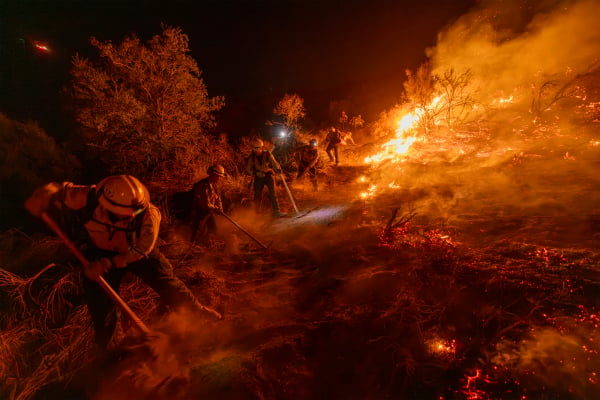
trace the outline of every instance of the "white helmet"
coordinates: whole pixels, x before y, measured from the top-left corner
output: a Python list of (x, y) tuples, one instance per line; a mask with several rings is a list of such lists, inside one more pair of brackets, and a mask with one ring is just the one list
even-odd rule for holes
[(259, 138), (255, 138), (252, 142), (252, 148), (256, 150), (261, 149), (262, 149), (264, 145), (263, 141)]
[(207, 170), (207, 174), (212, 175), (216, 175), (221, 177), (225, 177), (226, 175), (225, 170), (223, 166), (219, 164), (217, 164), (210, 166)]
[(148, 208), (150, 201), (150, 196), (146, 187), (135, 177), (128, 175), (109, 176), (99, 182), (96, 188), (99, 204), (107, 210), (114, 214), (133, 217)]

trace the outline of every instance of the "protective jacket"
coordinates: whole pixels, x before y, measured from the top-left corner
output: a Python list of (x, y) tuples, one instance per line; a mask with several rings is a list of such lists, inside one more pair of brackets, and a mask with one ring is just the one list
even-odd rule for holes
[(82, 224), (90, 242), (99, 249), (117, 253), (112, 260), (115, 266), (122, 267), (148, 256), (154, 248), (158, 237), (161, 215), (157, 207), (151, 204), (147, 209), (132, 220), (126, 221), (119, 220), (113, 221), (105, 209), (99, 206), (95, 185), (89, 186), (76, 185), (70, 182), (64, 182), (61, 189), (53, 197), (51, 204), (62, 216), (65, 221)]
[(310, 145), (305, 145), (300, 148), (300, 164), (307, 169), (309, 169), (315, 166), (319, 159), (318, 149)]
[(342, 135), (337, 131), (330, 131), (326, 137), (326, 140), (329, 146), (340, 144), (342, 141)]
[(194, 207), (207, 211), (216, 210), (222, 211), (222, 202), (221, 197), (217, 191), (215, 187), (210, 181), (210, 176), (199, 181), (194, 185), (193, 190), (193, 201)]
[(273, 156), (269, 151), (263, 150), (259, 155), (254, 152), (251, 153), (246, 162), (246, 173), (255, 177), (259, 178), (263, 178), (269, 175), (273, 172), (280, 173), (281, 169), (278, 163)]

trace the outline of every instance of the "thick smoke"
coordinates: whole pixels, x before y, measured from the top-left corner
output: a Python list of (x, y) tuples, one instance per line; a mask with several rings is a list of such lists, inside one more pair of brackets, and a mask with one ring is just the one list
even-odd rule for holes
[[(463, 213), (511, 215), (541, 215), (588, 214), (597, 212), (598, 195), (588, 188), (598, 182), (596, 167), (587, 161), (596, 158), (599, 149), (594, 126), (594, 108), (600, 98), (597, 81), (600, 49), (600, 0), (564, 1), (480, 1), (478, 6), (439, 33), (437, 46), (428, 50), (432, 74), (440, 76), (451, 70), (458, 74), (470, 70), (471, 81), (465, 92), (472, 96), (475, 105), (466, 124), (452, 126), (440, 125), (429, 130), (416, 133), (422, 140), (410, 146), (407, 163), (381, 163), (370, 177), (370, 183), (386, 188), (392, 181), (393, 186), (402, 188), (410, 196), (398, 196), (405, 202), (411, 200), (426, 214), (446, 218)], [(381, 120), (397, 123), (390, 112)], [(509, 99), (504, 104), (498, 99)]]
[(532, 85), (550, 77), (584, 73), (597, 61), (600, 53), (600, 2), (596, 0), (533, 2), (494, 0), (481, 2), (480, 7), (463, 16), (445, 31), (439, 33), (437, 46), (428, 51), (434, 73), (439, 73), (451, 67), (457, 70), (471, 70), (481, 90), (481, 95), (489, 94), (490, 96), (509, 95), (520, 89), (527, 89)]

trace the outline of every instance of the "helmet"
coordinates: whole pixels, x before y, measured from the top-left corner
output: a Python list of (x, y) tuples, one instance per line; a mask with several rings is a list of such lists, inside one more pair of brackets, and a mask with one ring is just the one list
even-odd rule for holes
[(220, 176), (221, 177), (225, 177), (226, 175), (225, 170), (223, 166), (219, 164), (217, 164), (210, 166), (207, 170), (207, 174), (212, 175)]
[(99, 204), (108, 211), (118, 215), (124, 215), (133, 217), (148, 208), (150, 199), (149, 193), (146, 187), (135, 177), (128, 175), (109, 176), (99, 182), (96, 188)]
[(259, 138), (255, 138), (252, 142), (252, 148), (255, 149), (262, 149), (263, 145), (263, 141)]
[(309, 143), (311, 145), (309, 146), (315, 147), (319, 144), (318, 143), (317, 139), (311, 139)]

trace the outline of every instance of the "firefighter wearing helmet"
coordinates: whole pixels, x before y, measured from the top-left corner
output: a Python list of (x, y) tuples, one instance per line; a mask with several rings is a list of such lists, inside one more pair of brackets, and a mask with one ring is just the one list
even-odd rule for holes
[(272, 211), (275, 217), (281, 217), (286, 215), (279, 210), (278, 200), (275, 193), (274, 180), (273, 175), (282, 173), (281, 167), (270, 152), (263, 148), (264, 145), (261, 139), (257, 138), (252, 141), (252, 151), (246, 161), (246, 165), (245, 172), (253, 177), (253, 186), (255, 207), (258, 210), (264, 186), (268, 188)]
[(318, 143), (316, 139), (311, 139), (309, 144), (303, 146), (299, 149), (298, 170), (297, 179), (300, 179), (306, 173), (307, 173), (313, 186), (314, 191), (318, 191), (317, 174), (317, 167), (319, 160)]
[(118, 175), (105, 178), (96, 185), (84, 186), (68, 182), (59, 183), (53, 182), (39, 188), (25, 201), (25, 207), (34, 217), (46, 213), (61, 223), (62, 227), (76, 243), (84, 243), (84, 254), (90, 262), (84, 270), (82, 282), (86, 301), (95, 329), (95, 339), (100, 351), (106, 350), (112, 337), (117, 321), (116, 309), (112, 301), (96, 281), (102, 276), (118, 293), (121, 280), (128, 271), (134, 273), (159, 294), (162, 304), (171, 308), (186, 306), (208, 315), (205, 309), (180, 279), (174, 276), (172, 266), (156, 246), (161, 218), (160, 210), (151, 203), (148, 189), (136, 178), (129, 175)]
[(223, 211), (221, 196), (218, 186), (219, 181), (226, 176), (225, 170), (223, 166), (219, 164), (211, 165), (207, 170), (207, 177), (197, 182), (192, 188), (193, 201), (190, 214), (192, 229), (192, 234), (191, 241), (195, 242), (199, 236), (210, 235), (216, 234), (217, 228), (214, 214), (221, 214)]

